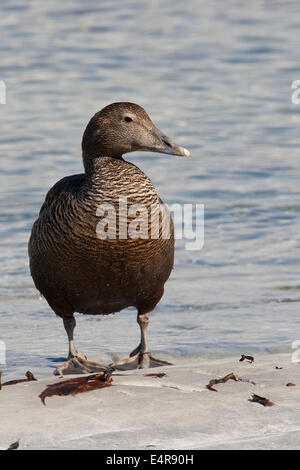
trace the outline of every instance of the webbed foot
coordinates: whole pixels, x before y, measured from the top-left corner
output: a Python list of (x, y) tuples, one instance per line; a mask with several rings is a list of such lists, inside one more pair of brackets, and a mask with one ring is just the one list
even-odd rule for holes
[(159, 367), (167, 365), (173, 365), (166, 361), (161, 360), (153, 358), (150, 352), (146, 352), (142, 353), (141, 350), (141, 344), (136, 349), (132, 351), (129, 358), (110, 364), (110, 367), (120, 370), (143, 369), (148, 368)]
[(57, 367), (56, 372), (55, 370), (55, 375), (60, 375), (60, 376), (64, 375), (75, 374), (87, 374), (97, 372), (102, 372), (107, 370), (108, 368), (107, 366), (94, 362), (87, 360), (83, 354), (79, 353), (78, 355), (69, 357), (67, 361), (63, 364)]

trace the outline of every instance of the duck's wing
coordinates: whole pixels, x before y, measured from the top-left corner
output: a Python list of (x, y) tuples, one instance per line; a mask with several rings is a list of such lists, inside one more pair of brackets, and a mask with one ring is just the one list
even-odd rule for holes
[(40, 210), (39, 215), (40, 216), (46, 213), (50, 208), (53, 203), (57, 203), (58, 199), (65, 193), (72, 194), (77, 194), (84, 183), (85, 178), (85, 174), (79, 174), (75, 175), (69, 176), (63, 178), (56, 183), (54, 185), (48, 192), (46, 196), (45, 200)]

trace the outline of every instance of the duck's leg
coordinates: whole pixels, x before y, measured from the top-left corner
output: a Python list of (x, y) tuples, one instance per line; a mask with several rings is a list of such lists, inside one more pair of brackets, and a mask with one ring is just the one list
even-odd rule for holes
[(74, 344), (74, 330), (76, 326), (76, 321), (74, 317), (64, 317), (63, 320), (64, 325), (68, 338), (69, 346), (69, 350), (68, 359), (70, 359), (76, 357), (83, 360), (86, 360), (86, 356), (77, 350)]
[(117, 369), (124, 370), (129, 369), (142, 368), (157, 367), (165, 365), (172, 365), (168, 362), (164, 361), (153, 358), (150, 353), (148, 348), (147, 335), (147, 329), (149, 321), (150, 312), (145, 313), (138, 313), (137, 317), (137, 321), (140, 327), (141, 333), (141, 340), (139, 346), (132, 351), (129, 358), (123, 360), (117, 363), (113, 363), (112, 366)]
[(108, 368), (106, 366), (93, 362), (87, 360), (86, 356), (77, 350), (75, 346), (73, 337), (74, 331), (76, 324), (75, 318), (73, 317), (64, 317), (63, 320), (65, 329), (68, 337), (69, 347), (69, 352), (67, 361), (55, 370), (56, 375), (79, 374), (91, 373), (95, 372), (104, 371)]

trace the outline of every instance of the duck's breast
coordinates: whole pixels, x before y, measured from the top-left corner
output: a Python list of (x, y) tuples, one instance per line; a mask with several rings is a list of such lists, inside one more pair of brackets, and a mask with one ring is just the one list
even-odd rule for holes
[[(170, 215), (165, 206), (161, 206), (161, 202), (150, 180), (134, 165), (109, 159), (98, 174), (87, 181), (83, 174), (62, 180), (49, 192), (39, 218), (33, 228), (29, 248), (31, 271), (35, 284), (51, 305), (64, 301), (75, 311), (86, 313), (110, 313), (131, 305), (136, 306), (142, 302), (156, 298), (163, 290), (163, 286), (170, 274), (173, 265), (174, 251), (174, 239), (173, 226)], [(103, 238), (103, 214), (108, 224), (112, 225), (115, 212), (115, 238)], [(165, 222), (170, 221), (170, 230), (168, 238), (163, 231), (163, 219), (157, 216), (162, 207)], [(136, 238), (140, 227), (147, 228), (148, 238)], [(124, 229), (128, 231), (124, 239)]]

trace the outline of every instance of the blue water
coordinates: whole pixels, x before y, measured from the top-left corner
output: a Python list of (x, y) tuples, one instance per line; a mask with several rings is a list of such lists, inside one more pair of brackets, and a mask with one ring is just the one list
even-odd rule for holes
[[(2, 367), (4, 375), (16, 377), (30, 369), (39, 376), (48, 375), (66, 353), (67, 345), (63, 326), (34, 288), (28, 269), (27, 244), (31, 228), (48, 189), (61, 177), (82, 171), (80, 148), (82, 132), (91, 115), (113, 101), (133, 101), (145, 107), (156, 125), (177, 142), (191, 150), (192, 159), (182, 159), (164, 155), (136, 153), (127, 157), (149, 175), (162, 198), (169, 203), (201, 203), (205, 205), (205, 245), (201, 251), (186, 251), (183, 240), (177, 243), (175, 268), (167, 285), (165, 296), (152, 315), (149, 331), (152, 350), (175, 361), (192, 356), (203, 357), (209, 355), (251, 353), (258, 351), (291, 350), (291, 342), (300, 338), (300, 187), (299, 182), (300, 106), (291, 103), (292, 81), (300, 79), (299, 60), (300, 3), (289, 1), (190, 0), (184, 3), (178, 0), (143, 2), (136, 0), (47, 2), (18, 0), (2, 0), (0, 8), (0, 79), (5, 81), (7, 89), (6, 105), (0, 105), (1, 146), (0, 203), (0, 338), (7, 345), (7, 365)], [(134, 311), (126, 311), (106, 318), (78, 316), (76, 335), (77, 346), (90, 356), (110, 360), (115, 352), (126, 354), (137, 345), (139, 337)]]

